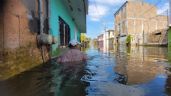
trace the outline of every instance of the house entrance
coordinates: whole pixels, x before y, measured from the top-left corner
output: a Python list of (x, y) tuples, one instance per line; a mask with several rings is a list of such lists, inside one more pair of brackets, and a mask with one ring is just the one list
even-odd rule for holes
[(67, 46), (69, 44), (70, 38), (70, 28), (68, 24), (60, 17), (59, 18), (59, 25), (60, 39), (60, 46)]

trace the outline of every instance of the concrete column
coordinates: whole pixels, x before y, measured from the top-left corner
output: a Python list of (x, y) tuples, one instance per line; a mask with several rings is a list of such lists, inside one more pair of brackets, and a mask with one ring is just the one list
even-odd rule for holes
[(106, 32), (106, 50), (108, 53), (109, 45), (109, 34), (107, 30)]
[(139, 39), (142, 37), (138, 37), (138, 42), (138, 43), (142, 44), (146, 43), (144, 41), (145, 38), (144, 33), (144, 23), (142, 19), (142, 35), (139, 35), (143, 37), (143, 42), (140, 42)]
[(155, 19), (156, 23), (156, 30), (158, 30), (158, 21), (156, 20)]
[(105, 30), (103, 37), (103, 51), (107, 50), (106, 49), (106, 36), (105, 32), (106, 32)]

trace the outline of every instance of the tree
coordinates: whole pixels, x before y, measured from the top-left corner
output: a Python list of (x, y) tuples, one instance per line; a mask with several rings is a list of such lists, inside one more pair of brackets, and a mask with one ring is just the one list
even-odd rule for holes
[(131, 35), (128, 35), (126, 39), (126, 45), (129, 46), (131, 45)]

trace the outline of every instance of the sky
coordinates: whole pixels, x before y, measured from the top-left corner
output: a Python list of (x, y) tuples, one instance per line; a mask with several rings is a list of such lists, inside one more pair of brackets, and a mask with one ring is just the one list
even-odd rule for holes
[[(93, 39), (94, 38), (95, 38), (99, 35), (104, 32), (105, 29), (114, 29), (114, 13), (127, 1), (125, 0), (89, 0), (89, 8), (87, 18), (87, 36)], [(157, 6), (158, 10), (157, 11), (158, 14), (166, 14), (166, 10), (170, 7), (169, 6), (168, 0), (141, 0), (143, 1)], [(138, 0), (134, 0), (136, 1)]]

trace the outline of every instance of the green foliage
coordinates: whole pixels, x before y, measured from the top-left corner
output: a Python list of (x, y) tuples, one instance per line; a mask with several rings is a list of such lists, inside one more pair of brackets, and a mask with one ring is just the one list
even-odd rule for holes
[(126, 44), (130, 45), (131, 43), (131, 35), (128, 35), (126, 39)]
[(85, 33), (81, 33), (81, 42), (85, 41), (83, 42), (87, 41), (91, 41), (91, 38), (87, 37), (87, 35)]
[(84, 41), (86, 41), (87, 38), (85, 33), (81, 33), (81, 42)]

